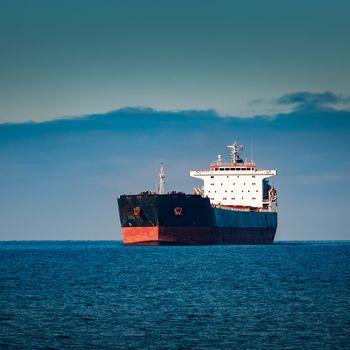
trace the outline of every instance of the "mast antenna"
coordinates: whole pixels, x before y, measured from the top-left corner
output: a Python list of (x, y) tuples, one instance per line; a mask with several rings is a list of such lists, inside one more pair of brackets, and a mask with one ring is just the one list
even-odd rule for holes
[(165, 194), (165, 173), (163, 163), (161, 163), (159, 175), (159, 187), (158, 194)]
[(226, 148), (228, 148), (230, 152), (231, 160), (232, 163), (238, 163), (241, 159), (239, 155), (239, 151), (244, 149), (242, 145), (237, 145), (236, 141), (231, 145), (226, 146)]

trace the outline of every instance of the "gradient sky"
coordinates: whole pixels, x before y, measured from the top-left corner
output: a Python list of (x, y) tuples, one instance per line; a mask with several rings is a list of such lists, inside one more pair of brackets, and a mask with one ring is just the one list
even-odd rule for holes
[(244, 116), (279, 112), (275, 105), (250, 103), (256, 99), (265, 100), (296, 91), (322, 92), (328, 90), (338, 94), (350, 95), (350, 2), (346, 0), (264, 0), (216, 0), (122, 0), (0, 0), (0, 121), (47, 120), (53, 118), (104, 112), (127, 106), (144, 106), (162, 110), (201, 109), (214, 109), (223, 114)]
[(236, 140), (249, 148), (254, 144), (254, 157), (260, 168), (278, 168), (278, 175), (273, 181), (278, 190), (280, 211), (277, 239), (350, 239), (348, 216), (350, 188), (347, 184), (350, 170), (350, 1), (305, 1), (164, 0), (97, 0), (0, 0), (0, 239), (121, 239), (115, 195), (155, 189), (160, 161), (165, 163), (167, 174), (167, 188), (189, 192), (200, 183), (187, 175), (191, 169), (206, 168), (226, 146)]

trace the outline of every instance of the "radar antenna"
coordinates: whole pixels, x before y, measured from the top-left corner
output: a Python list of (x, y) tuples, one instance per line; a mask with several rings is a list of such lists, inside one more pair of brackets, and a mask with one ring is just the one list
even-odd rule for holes
[(162, 163), (161, 163), (159, 175), (159, 187), (158, 194), (165, 194), (165, 173), (164, 168)]
[(242, 145), (237, 145), (236, 141), (235, 140), (234, 144), (226, 146), (226, 148), (228, 148), (230, 152), (231, 160), (232, 163), (237, 163), (242, 162), (241, 157), (240, 159), (239, 151), (244, 149)]

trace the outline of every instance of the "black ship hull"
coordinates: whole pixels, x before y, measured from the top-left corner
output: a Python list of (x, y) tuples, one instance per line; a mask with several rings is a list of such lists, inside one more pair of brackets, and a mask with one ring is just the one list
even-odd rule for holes
[(277, 213), (266, 211), (250, 211), (234, 210), (230, 208), (213, 208), (208, 198), (203, 198), (197, 195), (177, 194), (160, 195), (147, 193), (139, 195), (123, 195), (118, 198), (118, 204), (124, 244), (129, 245), (187, 245), (210, 244), (272, 244), (274, 239), (277, 226)]

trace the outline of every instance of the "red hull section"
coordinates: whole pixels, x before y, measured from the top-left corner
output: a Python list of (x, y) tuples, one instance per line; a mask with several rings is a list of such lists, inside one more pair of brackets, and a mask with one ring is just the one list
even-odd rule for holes
[(158, 227), (151, 226), (149, 227), (124, 227), (122, 228), (123, 238), (124, 244), (129, 245), (138, 245), (136, 244), (144, 245), (148, 242), (154, 242), (158, 241), (159, 238)]
[(217, 235), (213, 234), (211, 227), (165, 227), (153, 226), (151, 227), (122, 227), (124, 245), (180, 245), (203, 244), (218, 244)]
[(258, 229), (254, 228), (244, 229), (230, 228), (226, 229), (218, 228), (214, 229), (207, 227), (138, 227), (122, 228), (124, 245), (154, 246), (165, 245), (195, 245), (218, 244), (272, 244), (274, 239), (275, 231), (274, 229)]

